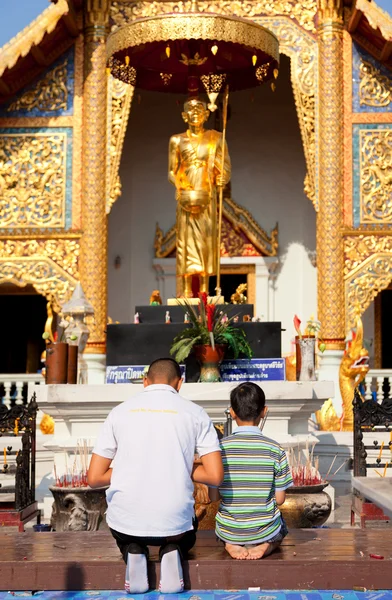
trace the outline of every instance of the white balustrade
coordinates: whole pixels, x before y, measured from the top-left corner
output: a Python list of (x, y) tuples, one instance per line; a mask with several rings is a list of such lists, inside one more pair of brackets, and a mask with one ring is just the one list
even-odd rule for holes
[[(372, 399), (375, 395), (378, 403), (380, 404), (383, 400), (385, 396), (392, 399), (392, 369), (370, 369), (365, 379), (365, 400)], [(383, 390), (386, 386), (386, 391)]]
[(42, 375), (36, 373), (30, 374), (18, 374), (0, 374), (0, 387), (4, 386), (4, 392), (0, 399), (0, 402), (10, 408), (11, 404), (23, 404), (24, 400), (23, 395), (24, 390), (27, 390), (29, 384), (44, 384), (45, 381)]

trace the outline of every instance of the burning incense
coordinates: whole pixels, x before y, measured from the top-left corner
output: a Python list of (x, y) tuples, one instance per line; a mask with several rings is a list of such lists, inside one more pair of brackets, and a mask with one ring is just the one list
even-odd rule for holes
[(388, 461), (387, 461), (384, 467), (383, 475), (381, 476), (385, 477), (387, 472), (388, 464), (389, 464)]

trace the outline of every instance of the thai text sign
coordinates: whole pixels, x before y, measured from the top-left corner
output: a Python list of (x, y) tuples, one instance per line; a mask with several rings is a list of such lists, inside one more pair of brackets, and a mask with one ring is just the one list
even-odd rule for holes
[(220, 368), (222, 381), (231, 382), (256, 381), (278, 381), (285, 380), (285, 358), (272, 358), (270, 359), (254, 358), (250, 359), (224, 360)]
[[(112, 384), (129, 383), (133, 382), (136, 383), (142, 381), (144, 376), (148, 369), (148, 365), (133, 365), (129, 366), (106, 366), (106, 384)], [(185, 365), (180, 365), (182, 376), (184, 380), (185, 377)]]

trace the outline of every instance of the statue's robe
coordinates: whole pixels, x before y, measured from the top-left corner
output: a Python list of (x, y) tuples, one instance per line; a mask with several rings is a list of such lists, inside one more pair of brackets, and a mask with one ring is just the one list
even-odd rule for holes
[[(175, 175), (175, 183), (177, 191), (177, 219), (176, 223), (177, 243), (177, 275), (182, 276), (195, 274), (208, 276), (216, 273), (217, 261), (217, 180), (221, 177), (222, 159), (222, 134), (214, 130), (206, 130), (197, 142), (195, 138), (190, 139), (187, 133), (181, 134), (177, 146), (177, 162), (178, 168)], [(184, 209), (181, 203), (181, 192), (191, 191), (198, 192), (202, 195), (208, 194), (208, 204), (198, 212), (193, 212)], [(229, 154), (226, 145), (224, 171), (222, 179), (225, 185), (230, 179), (231, 166)]]

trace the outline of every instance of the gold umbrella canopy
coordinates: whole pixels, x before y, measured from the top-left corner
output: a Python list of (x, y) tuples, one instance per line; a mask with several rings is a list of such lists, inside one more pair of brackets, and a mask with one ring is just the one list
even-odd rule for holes
[(113, 76), (125, 82), (146, 90), (188, 94), (195, 95), (200, 91), (205, 91), (209, 94), (219, 92), (224, 85), (228, 85), (231, 91), (251, 88), (278, 76), (279, 58), (279, 43), (274, 34), (260, 25), (244, 19), (210, 13), (191, 12), (187, 13), (166, 14), (137, 20), (113, 32), (109, 37), (107, 43), (108, 66)]

